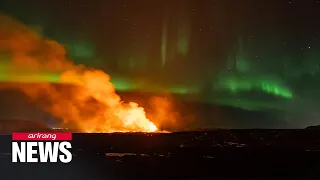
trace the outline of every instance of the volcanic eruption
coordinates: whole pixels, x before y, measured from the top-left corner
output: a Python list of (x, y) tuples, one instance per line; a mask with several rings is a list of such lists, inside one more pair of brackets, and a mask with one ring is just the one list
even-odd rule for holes
[[(123, 102), (116, 93), (113, 85), (110, 81), (110, 76), (101, 70), (93, 69), (88, 68), (82, 65), (77, 65), (67, 58), (67, 54), (63, 46), (58, 43), (39, 34), (29, 27), (10, 17), (4, 15), (0, 15), (0, 81), (5, 82), (17, 82), (8, 86), (4, 85), (2, 87), (18, 88), (23, 92), (34, 102), (46, 111), (63, 120), (63, 125), (71, 125), (83, 132), (154, 132), (158, 130), (154, 123), (147, 118), (144, 109), (134, 102)], [(73, 86), (67, 90), (62, 87), (58, 88), (53, 83), (64, 84), (69, 84)]]

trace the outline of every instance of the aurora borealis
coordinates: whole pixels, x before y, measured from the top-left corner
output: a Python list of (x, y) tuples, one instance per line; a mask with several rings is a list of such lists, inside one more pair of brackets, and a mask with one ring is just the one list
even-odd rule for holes
[[(83, 64), (90, 67), (99, 68), (111, 75), (111, 80), (118, 91), (143, 91), (170, 92), (174, 94), (200, 94), (204, 101), (255, 110), (272, 109), (294, 111), (298, 110), (304, 113), (310, 113), (308, 107), (314, 107), (320, 105), (319, 87), (320, 77), (320, 44), (319, 40), (320, 22), (317, 18), (320, 14), (320, 2), (316, 0), (305, 1), (293, 0), (280, 0), (276, 1), (258, 0), (248, 0), (237, 2), (231, 0), (197, 1), (193, 0), (175, 1), (149, 1), (141, 0), (131, 1), (125, 0), (98, 2), (57, 0), (53, 1), (46, 1), (34, 0), (29, 2), (18, 0), (2, 0), (1, 7), (3, 12), (20, 20), (34, 29), (64, 45), (68, 56), (77, 64)], [(59, 82), (59, 73), (45, 73), (33, 74), (31, 78), (27, 72), (23, 74), (12, 74), (6, 72), (10, 66), (2, 63), (0, 67), (0, 81), (12, 80), (25, 82), (30, 80), (34, 81)], [(297, 104), (305, 104), (304, 108), (299, 108)]]

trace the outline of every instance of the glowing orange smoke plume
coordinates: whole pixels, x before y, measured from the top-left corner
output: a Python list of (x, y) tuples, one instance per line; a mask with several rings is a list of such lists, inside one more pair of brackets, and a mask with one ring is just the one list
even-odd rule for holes
[[(160, 96), (152, 97), (149, 102), (152, 108), (151, 109), (151, 119), (155, 122), (158, 127), (163, 126), (164, 126), (165, 129), (169, 127), (172, 128), (179, 129), (180, 126), (181, 128), (181, 121), (180, 114), (176, 112), (170, 96), (166, 95), (167, 96)], [(184, 124), (188, 123), (184, 121)]]
[(81, 66), (77, 66), (67, 59), (65, 55), (66, 53), (63, 47), (56, 42), (42, 37), (38, 34), (26, 26), (9, 17), (0, 15), (0, 53), (1, 57), (6, 57), (0, 59), (0, 64), (8, 64), (6, 70), (14, 74), (18, 74), (22, 69), (30, 74), (53, 73), (59, 74), (59, 82), (69, 84), (75, 85), (70, 92), (66, 92), (63, 88), (56, 88), (51, 84), (43, 83), (30, 86), (20, 85), (16, 85), (25, 93), (45, 110), (49, 111), (55, 116), (63, 119), (65, 124), (70, 124), (85, 132), (131, 132), (135, 131), (152, 132), (157, 131), (157, 127), (147, 118), (144, 109), (134, 102), (124, 103), (116, 93), (108, 75), (101, 71), (88, 69)]

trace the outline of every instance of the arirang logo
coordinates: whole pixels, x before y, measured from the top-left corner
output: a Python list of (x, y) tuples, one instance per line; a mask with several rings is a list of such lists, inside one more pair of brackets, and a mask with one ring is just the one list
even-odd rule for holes
[(57, 162), (68, 163), (72, 161), (72, 154), (69, 150), (73, 147), (69, 141), (72, 140), (72, 133), (12, 133), (12, 162), (41, 162), (45, 163), (48, 162), (55, 163)]

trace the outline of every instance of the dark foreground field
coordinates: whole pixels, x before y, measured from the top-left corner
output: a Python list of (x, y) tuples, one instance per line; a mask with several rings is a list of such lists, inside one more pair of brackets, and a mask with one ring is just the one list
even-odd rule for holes
[(286, 179), (320, 179), (320, 132), (316, 130), (217, 130), (209, 132), (192, 132), (161, 134), (125, 133), (127, 134), (74, 134), (72, 143), (74, 158), (70, 164), (14, 164), (10, 162), (11, 136), (0, 136), (0, 148), (1, 156), (0, 163), (1, 179), (10, 180), (31, 179), (44, 179), (48, 180), (59, 179), (91, 180), (114, 179), (273, 179), (277, 178)]

